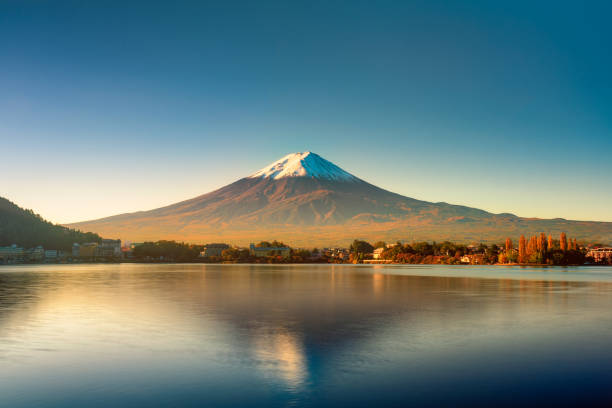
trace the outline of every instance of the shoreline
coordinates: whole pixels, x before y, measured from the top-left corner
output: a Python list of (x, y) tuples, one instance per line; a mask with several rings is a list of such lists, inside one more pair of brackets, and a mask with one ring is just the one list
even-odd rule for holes
[(574, 267), (578, 266), (601, 267), (612, 266), (609, 264), (574, 264), (562, 265), (540, 264), (513, 263), (503, 264), (498, 263), (494, 264), (454, 264), (432, 263), (406, 263), (384, 262), (368, 262), (354, 263), (346, 262), (342, 263), (328, 262), (235, 262), (231, 261), (213, 262), (203, 262), (191, 261), (187, 262), (173, 261), (142, 261), (122, 260), (120, 261), (88, 262), (69, 262), (13, 263), (0, 264), (0, 267), (5, 266), (36, 265), (100, 265), (123, 264), (183, 264), (228, 265), (324, 265), (390, 265), (394, 266), (403, 265), (438, 265), (458, 267), (475, 266), (481, 267), (486, 266), (508, 267), (509, 266), (534, 267)]

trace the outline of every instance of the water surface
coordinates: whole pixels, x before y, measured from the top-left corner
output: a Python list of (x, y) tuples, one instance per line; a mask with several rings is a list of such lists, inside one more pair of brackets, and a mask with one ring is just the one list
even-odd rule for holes
[(565, 406), (612, 405), (612, 268), (553, 268), (361, 265), (182, 265), (119, 264), (109, 265), (0, 266), (0, 407), (111, 407), (370, 406)]

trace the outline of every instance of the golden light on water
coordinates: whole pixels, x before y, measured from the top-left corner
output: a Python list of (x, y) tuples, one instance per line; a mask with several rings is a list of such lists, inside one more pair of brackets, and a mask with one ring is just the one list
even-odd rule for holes
[(302, 344), (298, 336), (286, 329), (270, 329), (266, 328), (260, 330), (255, 334), (253, 352), (258, 367), (263, 373), (267, 377), (271, 379), (280, 379), (290, 388), (297, 391), (304, 385), (308, 375), (307, 366)]

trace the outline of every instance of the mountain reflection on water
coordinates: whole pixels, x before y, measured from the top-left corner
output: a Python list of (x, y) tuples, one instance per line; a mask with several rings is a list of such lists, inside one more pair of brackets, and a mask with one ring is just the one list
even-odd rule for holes
[(367, 406), (372, 404), (429, 406), (608, 405), (612, 400), (612, 268), (461, 268), (444, 266), (254, 265), (169, 265), (122, 264), (118, 265), (59, 265), (2, 267), (0, 275), (0, 406), (22, 407), (131, 406)]

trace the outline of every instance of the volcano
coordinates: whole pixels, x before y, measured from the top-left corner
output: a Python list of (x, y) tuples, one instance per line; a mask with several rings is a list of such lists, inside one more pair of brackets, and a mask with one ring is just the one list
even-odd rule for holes
[(397, 241), (428, 240), (449, 240), (461, 242), (498, 242), (508, 236), (531, 235), (542, 232), (557, 234), (563, 231), (576, 238), (612, 242), (612, 222), (569, 221), (564, 219), (550, 220), (518, 217), (512, 214), (494, 214), (483, 210), (440, 202), (435, 203), (413, 199), (377, 187), (353, 175), (311, 151), (290, 154), (250, 175), (215, 191), (184, 201), (154, 210), (123, 214), (68, 225), (71, 227), (133, 241), (168, 239), (195, 242), (223, 241), (243, 245), (253, 241), (279, 239), (295, 245), (310, 246), (326, 246), (345, 245), (354, 239)]

